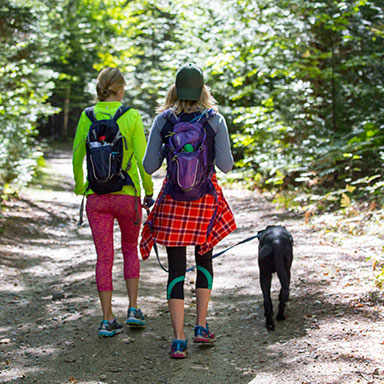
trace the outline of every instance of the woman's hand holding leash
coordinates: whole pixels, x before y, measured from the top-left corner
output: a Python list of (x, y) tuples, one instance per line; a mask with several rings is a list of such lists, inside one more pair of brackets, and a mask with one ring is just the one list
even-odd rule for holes
[(155, 202), (155, 200), (151, 197), (154, 195), (145, 195), (143, 202), (143, 208), (149, 213), (150, 208)]

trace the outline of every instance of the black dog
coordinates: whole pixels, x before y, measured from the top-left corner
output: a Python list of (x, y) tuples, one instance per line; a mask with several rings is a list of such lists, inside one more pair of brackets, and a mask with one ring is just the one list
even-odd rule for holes
[(275, 329), (273, 318), (273, 308), (270, 294), (272, 275), (276, 271), (280, 281), (281, 287), (279, 298), (279, 307), (278, 314), (276, 318), (279, 321), (285, 320), (284, 311), (285, 305), (289, 298), (289, 294), (290, 280), (291, 276), (290, 271), (293, 258), (293, 238), (284, 226), (268, 226), (263, 230), (258, 232), (259, 246), (259, 252), (258, 261), (260, 273), (260, 282), (264, 300), (264, 306), (266, 321), (266, 327), (269, 332)]

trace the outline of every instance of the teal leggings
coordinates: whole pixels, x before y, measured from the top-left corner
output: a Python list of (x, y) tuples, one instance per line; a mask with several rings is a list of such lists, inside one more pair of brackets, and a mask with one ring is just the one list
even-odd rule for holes
[[(167, 299), (184, 299), (184, 282), (186, 271), (186, 247), (167, 247), (168, 264), (169, 270), (167, 289)], [(212, 287), (213, 276), (212, 257), (212, 250), (211, 250), (203, 255), (198, 255), (199, 246), (195, 246), (195, 259), (197, 267), (196, 289), (203, 288), (211, 289)]]

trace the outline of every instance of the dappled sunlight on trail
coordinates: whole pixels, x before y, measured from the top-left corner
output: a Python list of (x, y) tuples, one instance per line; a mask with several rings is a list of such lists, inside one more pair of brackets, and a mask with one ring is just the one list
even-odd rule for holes
[[(215, 248), (214, 254), (254, 234), (269, 224), (283, 224), (289, 229), (295, 240), (290, 301), (286, 309), (287, 321), (277, 323), (275, 332), (266, 332), (257, 260), (258, 240), (253, 240), (232, 249), (214, 260), (214, 284), (207, 322), (219, 339), (213, 346), (203, 348), (192, 344), (192, 336), (195, 319), (195, 271), (187, 273), (185, 284), (185, 329), (190, 342), (188, 358), (182, 361), (169, 360), (168, 351), (172, 334), (165, 293), (167, 275), (160, 268), (154, 254), (145, 262), (141, 262), (141, 272), (139, 304), (146, 316), (147, 324), (143, 330), (125, 329), (123, 333), (110, 339), (98, 339), (97, 332), (101, 313), (94, 276), (95, 255), (88, 225), (78, 228), (77, 223), (80, 198), (72, 195), (70, 153), (63, 151), (58, 159), (51, 155), (44, 179), (51, 181), (24, 191), (21, 199), (11, 201), (3, 219), (0, 252), (0, 272), (4, 277), (0, 284), (0, 350), (1, 366), (0, 383), (80, 383), (85, 384), (108, 383), (182, 383), (189, 384), (212, 383), (294, 384), (301, 383), (361, 383), (374, 382), (384, 377), (383, 345), (384, 337), (383, 295), (373, 287), (371, 268), (353, 247), (340, 247), (326, 241), (301, 218), (290, 213), (278, 211), (258, 194), (225, 187), (224, 192), (235, 214), (238, 229)], [(128, 301), (126, 297), (119, 234), (115, 238), (114, 290), (113, 305), (115, 314), (120, 321), (125, 321)], [(272, 285), (272, 300), (276, 309), (280, 286), (275, 276)], [(194, 264), (192, 247), (188, 252), (188, 268)], [(165, 250), (160, 246), (160, 258), (166, 266)], [(161, 178), (155, 178), (156, 188), (160, 188)]]

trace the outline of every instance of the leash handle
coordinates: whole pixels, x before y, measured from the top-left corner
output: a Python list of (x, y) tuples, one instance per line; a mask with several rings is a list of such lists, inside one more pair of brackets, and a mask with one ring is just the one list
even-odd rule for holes
[(150, 209), (155, 202), (155, 201), (152, 197), (146, 196), (145, 196), (143, 205), (142, 205), (145, 210), (146, 210), (147, 214), (147, 216), (149, 215)]

